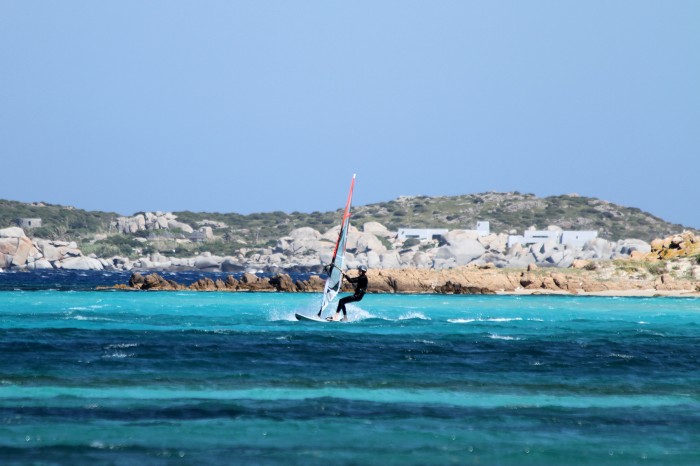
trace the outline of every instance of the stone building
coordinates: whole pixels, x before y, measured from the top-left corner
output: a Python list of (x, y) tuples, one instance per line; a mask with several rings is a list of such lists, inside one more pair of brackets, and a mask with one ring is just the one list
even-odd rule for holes
[(42, 218), (20, 218), (16, 220), (17, 226), (24, 229), (28, 229), (40, 227), (42, 226)]

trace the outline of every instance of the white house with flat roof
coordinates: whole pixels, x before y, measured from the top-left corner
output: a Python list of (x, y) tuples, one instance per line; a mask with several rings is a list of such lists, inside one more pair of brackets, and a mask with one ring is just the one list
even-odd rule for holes
[(570, 246), (581, 247), (589, 240), (597, 238), (598, 231), (572, 231), (550, 230), (526, 230), (523, 235), (508, 235), (508, 248), (517, 243), (526, 246), (533, 244), (542, 243), (553, 240), (557, 243)]
[(436, 239), (441, 236), (447, 233), (449, 231), (446, 229), (426, 229), (402, 228), (398, 230), (398, 239), (403, 240), (413, 238), (421, 240)]
[[(399, 240), (405, 240), (409, 238), (414, 238), (422, 240), (435, 239), (449, 232), (448, 229), (426, 229), (400, 228), (397, 235)], [(490, 225), (488, 221), (478, 221), (476, 224), (476, 230), (465, 230), (469, 232), (475, 232), (480, 236), (486, 236), (490, 234)]]

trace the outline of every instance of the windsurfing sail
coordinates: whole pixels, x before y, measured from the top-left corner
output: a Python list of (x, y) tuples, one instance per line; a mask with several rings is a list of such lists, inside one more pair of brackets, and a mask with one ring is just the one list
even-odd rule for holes
[(342, 218), (338, 237), (330, 264), (324, 267), (324, 269), (328, 275), (324, 288), (321, 307), (318, 313), (319, 317), (337, 295), (341, 288), (343, 275), (342, 269), (345, 261), (345, 250), (350, 221), (350, 210), (352, 199), (355, 180), (355, 174), (353, 174), (352, 180), (346, 204)]

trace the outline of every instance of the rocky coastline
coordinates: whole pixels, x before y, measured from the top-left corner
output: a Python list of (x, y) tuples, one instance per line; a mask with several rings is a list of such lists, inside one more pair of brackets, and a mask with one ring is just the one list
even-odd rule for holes
[[(567, 270), (544, 269), (533, 266), (521, 270), (513, 269), (504, 270), (490, 267), (466, 266), (448, 270), (398, 269), (372, 270), (368, 272), (369, 284), (368, 293), (443, 294), (556, 294), (600, 296), (682, 296), (700, 297), (700, 278), (688, 273), (687, 267), (693, 267), (690, 261), (677, 261), (675, 267), (656, 275), (646, 271), (643, 265), (631, 263), (624, 267), (611, 263), (593, 265), (589, 262)], [(294, 280), (286, 273), (278, 274), (268, 278), (245, 272), (239, 280), (232, 275), (224, 279), (203, 278), (188, 286), (164, 278), (156, 273), (144, 275), (133, 273), (128, 284), (117, 284), (113, 289), (137, 291), (175, 291), (179, 290), (221, 292), (321, 292), (325, 283), (321, 275), (313, 275), (303, 280)], [(352, 289), (345, 283), (342, 291), (348, 292)], [(671, 271), (684, 269), (683, 275)], [(678, 269), (678, 264), (685, 264)]]
[[(649, 243), (634, 239), (611, 241), (596, 237), (580, 243), (567, 243), (562, 240), (564, 233), (558, 226), (550, 226), (543, 232), (545, 239), (523, 243), (509, 243), (511, 235), (504, 233), (485, 233), (474, 230), (453, 230), (421, 239), (403, 236), (398, 232), (389, 230), (377, 222), (367, 222), (359, 229), (351, 226), (347, 242), (346, 264), (350, 269), (362, 264), (374, 269), (427, 269), (444, 270), (469, 265), (492, 265), (498, 268), (523, 268), (533, 264), (542, 267), (569, 268), (576, 260), (611, 260), (648, 254), (653, 249)], [(84, 255), (76, 242), (31, 238), (19, 227), (0, 229), (0, 269), (30, 270), (59, 269), (78, 270), (165, 271), (198, 270), (211, 272), (292, 273), (320, 273), (324, 264), (329, 264), (338, 234), (337, 226), (323, 233), (308, 227), (297, 228), (278, 240), (274, 246), (255, 248), (242, 248), (232, 255), (220, 256), (205, 250), (191, 257), (174, 256), (174, 251), (152, 247), (161, 240), (140, 238), (143, 248), (133, 252), (137, 255), (100, 257), (93, 253)], [(153, 216), (151, 224), (135, 221), (117, 224), (121, 229), (111, 238), (129, 238), (130, 231), (164, 225), (183, 230), (183, 225), (165, 216)], [(215, 241), (211, 226), (200, 226), (204, 248), (209, 240)], [(90, 247), (89, 241), (83, 244)]]
[[(468, 230), (449, 231), (438, 240), (405, 241), (375, 222), (370, 222), (360, 231), (353, 228), (348, 240), (347, 266), (351, 269), (362, 263), (369, 266), (370, 293), (498, 294), (503, 293), (594, 294), (651, 296), (656, 295), (692, 296), (700, 294), (700, 238), (687, 231), (648, 243), (639, 240), (607, 241), (597, 237), (575, 247), (549, 240), (524, 246), (520, 244), (506, 245), (507, 235), (497, 234), (480, 235)], [(114, 288), (128, 290), (158, 290), (319, 292), (323, 289), (322, 264), (329, 262), (337, 231), (332, 229), (323, 235), (309, 228), (301, 228), (278, 240), (274, 248), (249, 252), (238, 257), (219, 257), (206, 252), (192, 258), (165, 257), (157, 252), (132, 261), (127, 258), (85, 256), (74, 242), (53, 241), (28, 237), (20, 227), (0, 229), (0, 269), (26, 270), (57, 269), (84, 270), (117, 270), (134, 272), (128, 284), (119, 284)], [(212, 280), (205, 278), (187, 286), (166, 280), (156, 272), (194, 270), (232, 273), (225, 279)], [(294, 280), (290, 277), (299, 271), (311, 275), (307, 280)], [(555, 226), (547, 231), (557, 231)]]

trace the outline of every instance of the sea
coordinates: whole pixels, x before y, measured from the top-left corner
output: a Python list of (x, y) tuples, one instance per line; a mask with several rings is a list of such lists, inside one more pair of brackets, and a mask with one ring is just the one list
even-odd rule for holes
[[(316, 293), (235, 292), (154, 292), (99, 290), (95, 288), (127, 282), (129, 273), (59, 272), (0, 273), (0, 464), (5, 465), (442, 465), (700, 465), (700, 300), (696, 298), (626, 298), (570, 296), (422, 295), (369, 294), (349, 308), (349, 322), (299, 322), (294, 313), (315, 314), (321, 299)], [(190, 272), (169, 274), (168, 278), (183, 282), (192, 281), (206, 274)]]

